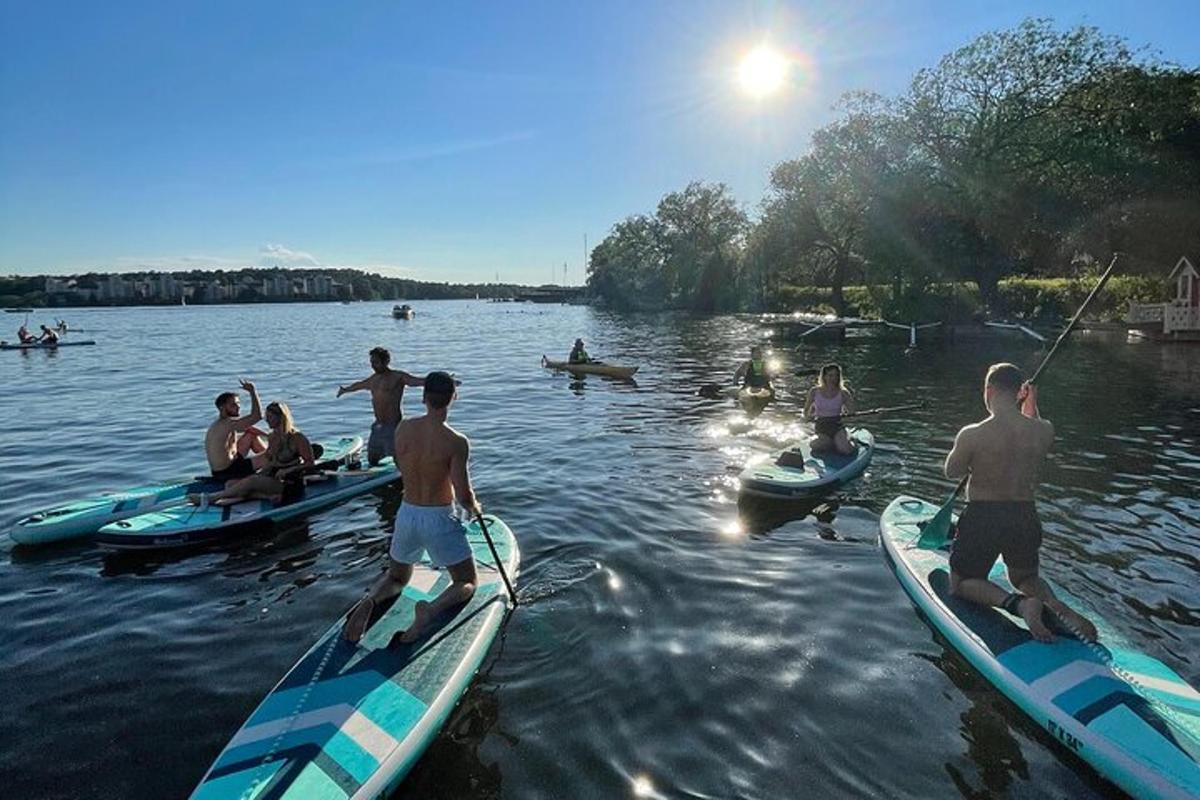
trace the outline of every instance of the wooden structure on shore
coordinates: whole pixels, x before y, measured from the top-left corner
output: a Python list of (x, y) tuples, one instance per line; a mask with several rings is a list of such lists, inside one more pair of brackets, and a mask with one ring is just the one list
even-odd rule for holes
[(1185, 255), (1177, 263), (1166, 279), (1175, 285), (1176, 294), (1174, 299), (1166, 303), (1140, 304), (1131, 302), (1126, 320), (1130, 335), (1162, 341), (1200, 341), (1200, 273)]

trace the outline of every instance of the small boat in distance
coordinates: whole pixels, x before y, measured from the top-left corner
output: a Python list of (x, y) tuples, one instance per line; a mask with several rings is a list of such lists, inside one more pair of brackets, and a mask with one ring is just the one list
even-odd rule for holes
[(392, 316), (396, 319), (412, 319), (415, 312), (407, 303), (402, 305), (395, 305), (392, 310)]
[(32, 313), (34, 309), (23, 307), (15, 307), (11, 308), (4, 308), (5, 313)]

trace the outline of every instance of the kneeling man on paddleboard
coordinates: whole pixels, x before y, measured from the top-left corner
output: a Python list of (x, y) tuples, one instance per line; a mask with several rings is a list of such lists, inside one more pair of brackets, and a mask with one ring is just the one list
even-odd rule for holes
[(446, 372), (432, 372), (423, 380), (426, 415), (399, 423), (395, 436), (395, 462), (404, 480), (404, 497), (396, 518), (387, 571), (350, 613), (342, 633), (349, 642), (358, 642), (389, 601), (397, 597), (411, 578), (414, 565), (427, 550), (432, 565), (448, 569), (452, 582), (432, 603), (421, 601), (416, 604), (412, 627), (396, 636), (402, 644), (418, 639), (428, 623), (446, 611), (469, 602), (474, 593), (478, 576), (464, 526), (454, 517), (454, 500), (476, 516), (482, 512), (471, 485), (468, 468), (469, 440), (446, 423), (449, 406), (455, 396), (455, 380)]
[[(1039, 473), (1054, 438), (1053, 425), (1038, 416), (1035, 386), (1023, 383), (1022, 372), (1013, 364), (1001, 363), (990, 366), (984, 382), (984, 403), (990, 414), (986, 419), (961, 429), (945, 462), (945, 474), (952, 479), (970, 475), (967, 487), (968, 504), (960, 519), (950, 558), (952, 593), (976, 603), (1001, 608), (1024, 619), (1033, 638), (1047, 643), (1055, 638), (1043, 620), (1043, 609), (1048, 609), (1083, 640), (1094, 641), (1097, 635), (1095, 625), (1060, 601), (1038, 573), (1042, 532), (1033, 499)], [(1009, 593), (987, 579), (992, 567), (1001, 555), (1015, 592)]]

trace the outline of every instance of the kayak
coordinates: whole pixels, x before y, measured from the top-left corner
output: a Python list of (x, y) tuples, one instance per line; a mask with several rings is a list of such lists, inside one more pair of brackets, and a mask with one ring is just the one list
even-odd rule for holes
[(582, 363), (573, 363), (550, 360), (543, 355), (542, 362), (544, 367), (556, 370), (570, 372), (574, 375), (581, 375), (592, 374), (626, 380), (632, 378), (639, 368), (638, 366), (625, 367), (594, 362)]
[[(192, 800), (235, 800), (242, 798), (329, 800), (382, 797), (391, 794), (435, 738), (472, 681), (503, 622), (510, 604), (506, 590), (477, 521), (465, 527), (478, 565), (479, 583), (469, 604), (438, 622), (417, 642), (388, 647), (393, 634), (409, 627), (417, 600), (431, 600), (449, 584), (449, 575), (424, 563), (415, 565), (413, 577), (397, 601), (380, 617), (356, 646), (341, 637), (344, 618), (328, 630), (272, 690), (221, 752), (192, 795)], [(487, 527), (510, 579), (516, 577), (520, 552), (512, 532), (500, 519), (486, 515)]]
[[(880, 519), (881, 543), (889, 564), (922, 617), (989, 682), (1059, 742), (1133, 797), (1200, 798), (1200, 693), (1169, 667), (1132, 647), (1103, 620), (1091, 617), (1100, 633), (1100, 644), (1088, 644), (1064, 631), (1050, 644), (1033, 641), (1022, 618), (949, 596), (948, 546), (935, 550), (916, 548), (920, 523), (934, 516), (938, 505), (904, 495), (891, 502)], [(999, 563), (988, 577), (1007, 590), (1012, 590)], [(1054, 592), (1069, 605), (1078, 603), (1057, 586)]]
[(75, 346), (95, 345), (97, 343), (93, 340), (81, 340), (61, 341), (53, 344), (49, 343), (36, 342), (24, 344), (16, 343), (9, 343), (5, 341), (0, 341), (0, 350), (36, 350), (40, 349), (51, 350), (62, 347)]
[(363, 469), (341, 468), (306, 477), (304, 492), (298, 500), (278, 504), (264, 499), (247, 500), (228, 505), (211, 504), (206, 507), (188, 503), (118, 521), (102, 527), (96, 534), (96, 541), (104, 548), (122, 550), (152, 550), (193, 546), (221, 540), (255, 525), (278, 522), (329, 506), (399, 480), (400, 475), (389, 457), (376, 466)]
[(874, 436), (865, 428), (848, 428), (849, 439), (857, 446), (852, 454), (846, 455), (834, 452), (812, 453), (810, 438), (778, 454), (770, 462), (747, 466), (738, 477), (743, 494), (774, 499), (806, 499), (822, 495), (846, 483), (862, 474), (870, 463), (874, 448)]
[(768, 388), (743, 387), (737, 391), (737, 401), (747, 412), (761, 412), (775, 397), (774, 391)]
[[(105, 493), (34, 513), (19, 520), (10, 535), (15, 542), (25, 545), (35, 545), (88, 536), (110, 523), (183, 503), (189, 493), (212, 492), (219, 491), (224, 483), (207, 476), (168, 480), (111, 493)], [(320, 462), (325, 463), (351, 459), (359, 453), (364, 445), (362, 437), (354, 436), (320, 444), (324, 449)]]

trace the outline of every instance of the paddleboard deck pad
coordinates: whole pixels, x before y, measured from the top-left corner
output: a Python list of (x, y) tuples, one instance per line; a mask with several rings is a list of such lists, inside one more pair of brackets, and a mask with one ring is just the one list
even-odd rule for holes
[(342, 467), (334, 471), (322, 472), (318, 480), (308, 479), (302, 497), (293, 501), (279, 504), (263, 499), (248, 500), (228, 505), (210, 504), (206, 507), (188, 503), (122, 520), (102, 527), (94, 538), (103, 548), (121, 550), (150, 550), (194, 546), (218, 541), (254, 525), (278, 522), (324, 508), (399, 480), (400, 475), (389, 457), (374, 467), (356, 470)]
[(848, 428), (848, 434), (855, 447), (853, 454), (845, 455), (834, 452), (812, 452), (810, 439), (776, 455), (771, 461), (746, 467), (738, 477), (743, 494), (772, 499), (808, 499), (828, 492), (861, 475), (870, 463), (874, 448), (874, 436), (865, 428)]
[[(394, 634), (406, 630), (413, 620), (416, 601), (430, 601), (451, 583), (447, 573), (423, 563), (415, 565), (413, 577), (398, 599), (369, 629), (357, 646), (346, 643), (341, 634), (345, 617), (329, 629), (262, 702), (217, 758), (191, 797), (195, 800), (339, 800), (382, 797), (392, 792), (431, 743), (470, 684), (500, 628), (509, 605), (508, 595), (477, 520), (465, 526), (477, 565), (480, 580), (472, 600), (455, 613), (435, 622), (417, 642), (388, 647)], [(520, 552), (511, 530), (498, 518), (486, 516), (487, 526), (510, 579), (516, 578)]]
[[(34, 513), (18, 521), (11, 533), (12, 540), (24, 545), (42, 544), (93, 535), (103, 526), (122, 520), (184, 503), (188, 494), (220, 491), (224, 484), (207, 476), (164, 481), (121, 491), (97, 495)], [(348, 460), (356, 456), (363, 447), (363, 438), (356, 436), (320, 443), (325, 450), (319, 460), (324, 463)]]
[[(1091, 617), (1100, 633), (1100, 643), (1088, 644), (1066, 633), (1047, 645), (1033, 640), (1022, 619), (997, 609), (989, 609), (949, 595), (949, 546), (935, 550), (916, 548), (921, 523), (934, 515), (939, 506), (916, 498), (900, 496), (889, 505), (881, 517), (881, 543), (888, 562), (911, 600), (939, 634), (974, 668), (1054, 738), (1133, 797), (1200, 798), (1200, 693), (1166, 665), (1136, 650), (1102, 620)], [(1011, 591), (1002, 564), (995, 565), (988, 579)], [(1070, 606), (1077, 602), (1056, 586), (1053, 591)]]

